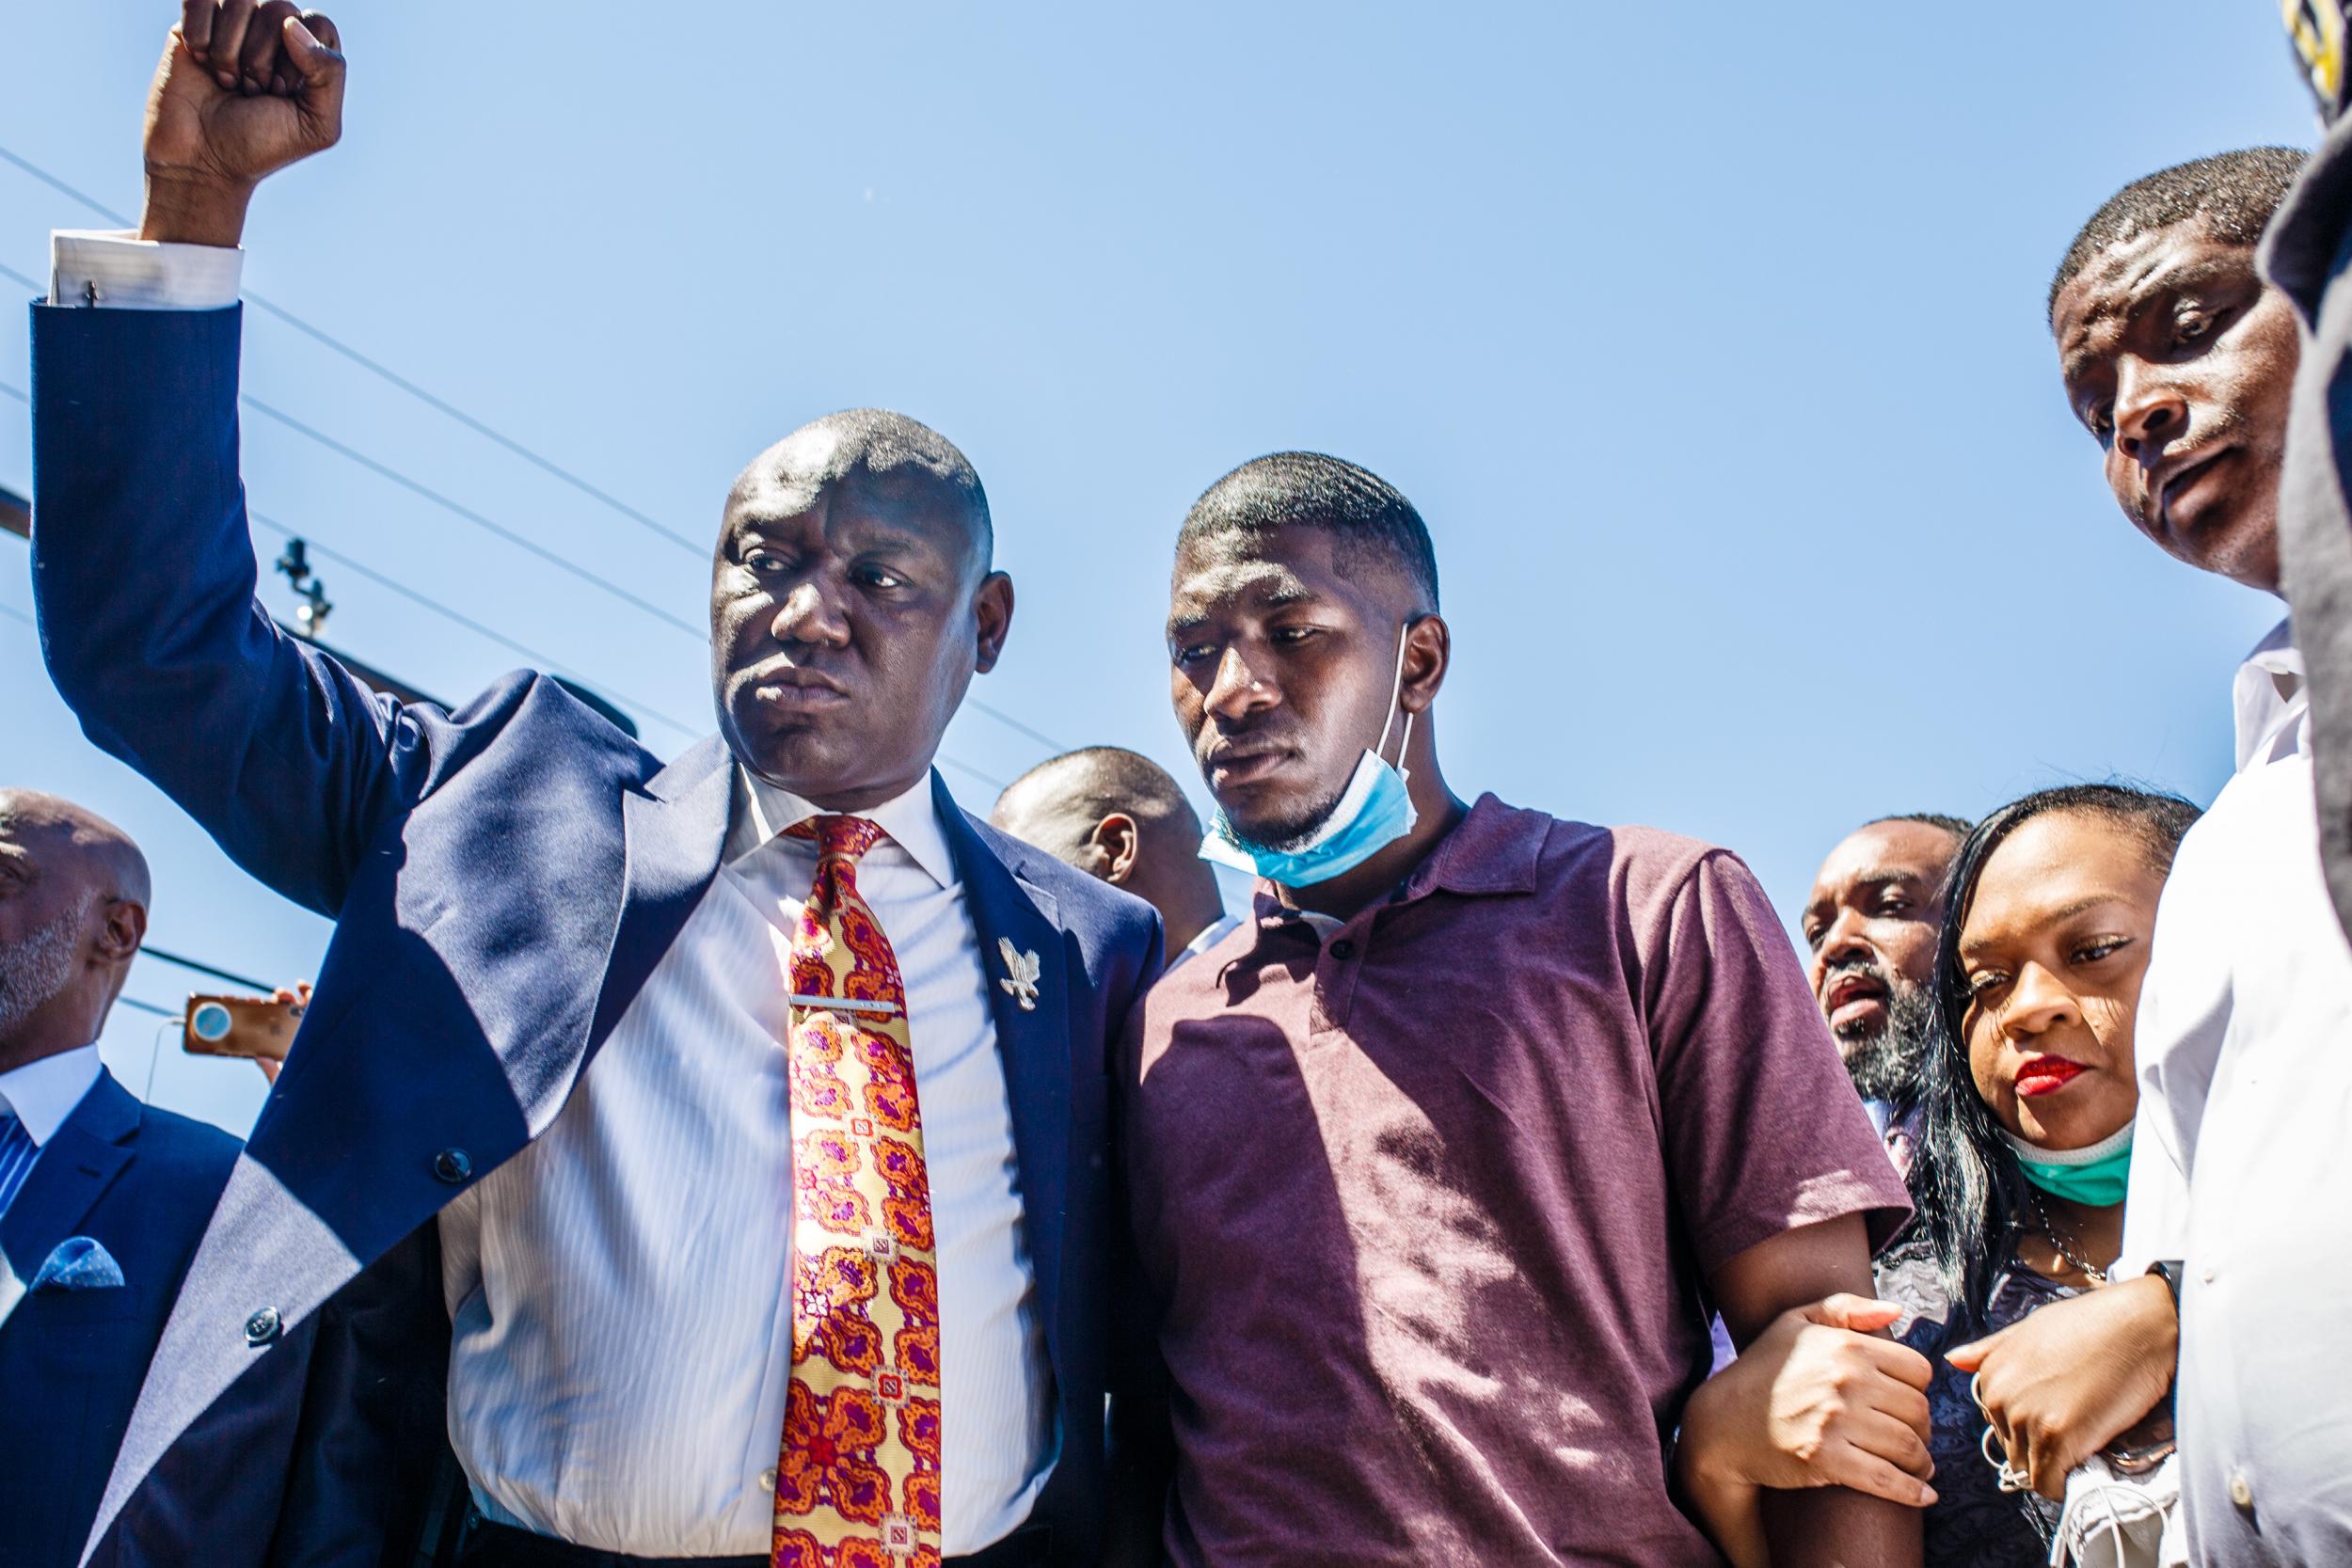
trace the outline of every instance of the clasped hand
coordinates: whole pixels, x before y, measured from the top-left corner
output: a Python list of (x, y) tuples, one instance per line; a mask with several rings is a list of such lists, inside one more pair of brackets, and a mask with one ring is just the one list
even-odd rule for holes
[(1917, 1352), (1875, 1335), (1901, 1315), (1898, 1306), (1843, 1293), (1781, 1314), (1733, 1363), (1699, 1388), (1686, 1408), (1677, 1459), (1694, 1491), (1711, 1484), (1784, 1490), (1839, 1485), (1910, 1507), (1932, 1503), (1928, 1387), (1933, 1369)]
[(2035, 1493), (2062, 1501), (2068, 1474), (2153, 1412), (2171, 1384), (2177, 1354), (2177, 1321), (2168, 1287), (2151, 1275), (2044, 1306), (2005, 1330), (1947, 1353), (1951, 1366), (1974, 1374), (1974, 1393), (2012, 1469), (2026, 1476)]

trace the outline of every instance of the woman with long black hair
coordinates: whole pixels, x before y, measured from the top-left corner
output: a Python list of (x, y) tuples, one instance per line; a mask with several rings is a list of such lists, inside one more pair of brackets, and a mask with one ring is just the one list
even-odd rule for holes
[[(1980, 1410), (1955, 1353), (1973, 1367), (1983, 1341), (2048, 1305), (2103, 1287), (2121, 1244), (2125, 1176), (2137, 1100), (2132, 1025), (2162, 885), (2196, 808), (2179, 798), (2114, 785), (2074, 785), (2031, 794), (1985, 818), (1965, 839), (1951, 866), (1934, 979), (1936, 1024), (1923, 1068), (1921, 1132), (1908, 1180), (1917, 1216), (1878, 1266), (1879, 1305), (1841, 1299), (1785, 1317), (1689, 1402), (1677, 1464), (1686, 1500), (1740, 1568), (1763, 1564), (1756, 1488), (1845, 1483), (1926, 1508), (1926, 1561), (1932, 1568), (2004, 1568), (2043, 1561), (2062, 1474), (2030, 1474), (2013, 1461), (2013, 1433)], [(2171, 1376), (2169, 1346), (2108, 1343), (2070, 1375), (2082, 1418), (2120, 1429), (2156, 1403)], [(1911, 1355), (1858, 1331), (1899, 1320)], [(2160, 1433), (2126, 1430), (2108, 1451), (2138, 1451)]]

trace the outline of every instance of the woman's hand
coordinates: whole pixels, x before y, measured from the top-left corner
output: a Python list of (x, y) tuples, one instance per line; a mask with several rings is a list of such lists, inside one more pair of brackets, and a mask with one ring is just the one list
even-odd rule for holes
[(2001, 1332), (1947, 1352), (1951, 1366), (1975, 1374), (1975, 1395), (2014, 1469), (2027, 1476), (2034, 1491), (2053, 1500), (2063, 1500), (2067, 1474), (2151, 1413), (2170, 1386), (2178, 1358), (2178, 1325), (2169, 1290), (2159, 1276), (2147, 1275), (2042, 1307)]
[(1935, 1501), (1928, 1445), (1930, 1412), (1925, 1391), (1933, 1370), (1919, 1354), (1875, 1335), (1900, 1316), (1900, 1307), (1847, 1293), (1783, 1313), (1734, 1362), (1699, 1387), (1686, 1406), (1675, 1462), (1682, 1491), (1717, 1544), (1741, 1568), (1756, 1568), (1763, 1559), (1758, 1491), (1839, 1486), (1908, 1506), (1924, 1507)]

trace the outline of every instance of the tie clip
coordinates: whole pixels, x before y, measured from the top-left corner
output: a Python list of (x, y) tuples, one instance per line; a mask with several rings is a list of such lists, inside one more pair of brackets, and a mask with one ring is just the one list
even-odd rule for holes
[(858, 1013), (895, 1015), (901, 1010), (898, 1005), (881, 1001), (836, 998), (801, 993), (789, 993), (787, 1000), (792, 1006)]

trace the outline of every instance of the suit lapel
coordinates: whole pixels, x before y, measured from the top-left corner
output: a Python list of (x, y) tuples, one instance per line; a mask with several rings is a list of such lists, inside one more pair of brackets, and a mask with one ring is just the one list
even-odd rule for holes
[(98, 1079), (41, 1151), (0, 1224), (0, 1243), (17, 1275), (28, 1285), (55, 1244), (72, 1235), (134, 1154), (129, 1143), (140, 1121), (139, 1103), (103, 1069)]
[[(967, 900), (979, 943), (998, 1049), (1009, 1088), (1016, 1154), (1016, 1180), (1025, 1207), (1025, 1226), (1050, 1354), (1060, 1365), (1059, 1305), (1070, 1138), (1072, 974), (1053, 894), (1022, 879), (977, 832), (933, 771), (934, 800)], [(1002, 982), (1011, 977), (999, 942), (1038, 960), (1034, 1007), (1025, 1008)]]
[(723, 739), (713, 736), (685, 753), (648, 782), (643, 793), (632, 791), (623, 797), (626, 857), (624, 901), (588, 1040), (589, 1057), (600, 1047), (685, 925), (717, 871), (730, 818), (734, 773), (731, 755)]

